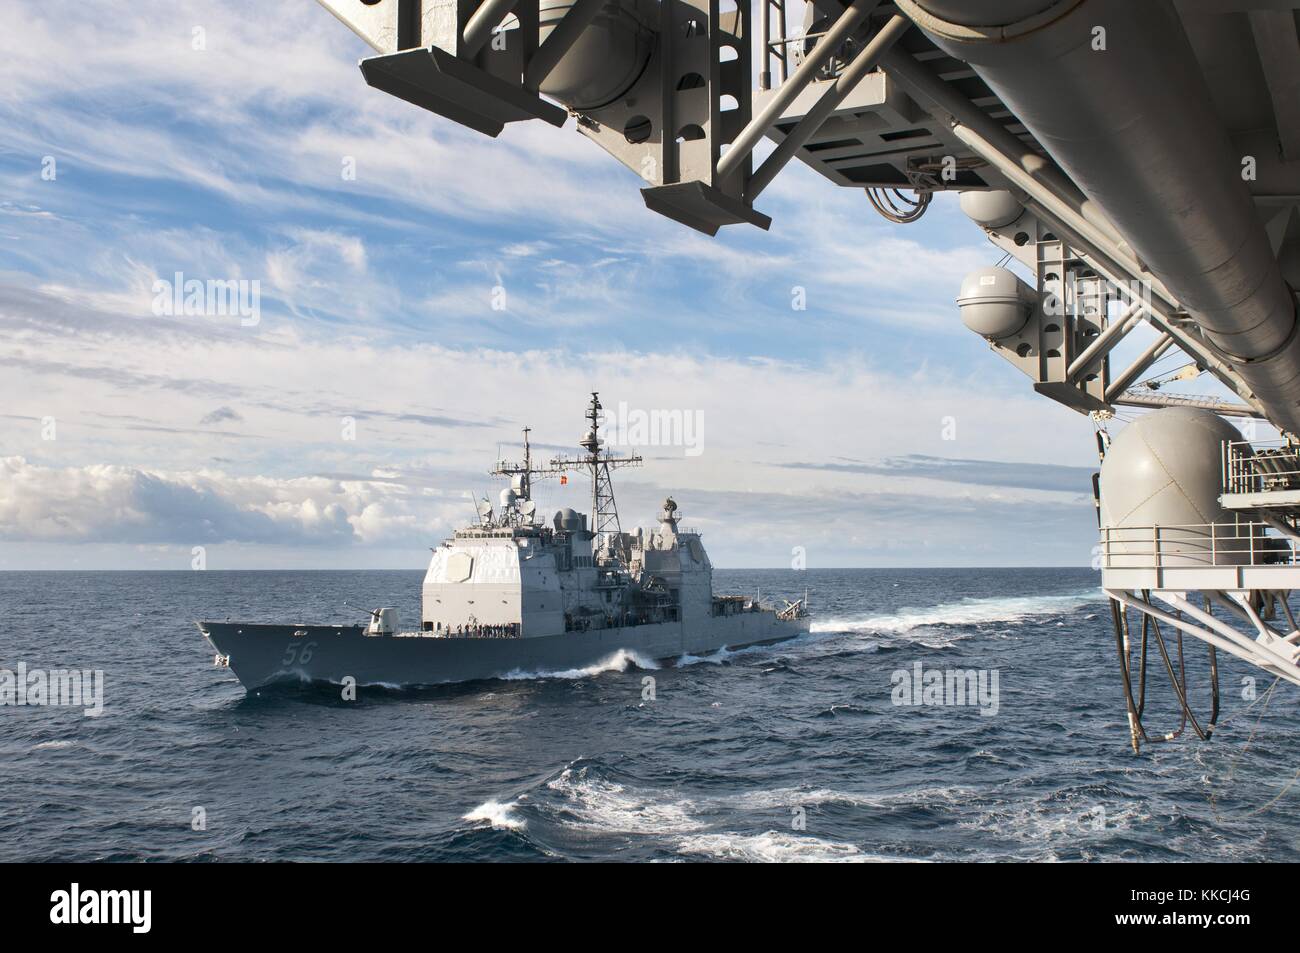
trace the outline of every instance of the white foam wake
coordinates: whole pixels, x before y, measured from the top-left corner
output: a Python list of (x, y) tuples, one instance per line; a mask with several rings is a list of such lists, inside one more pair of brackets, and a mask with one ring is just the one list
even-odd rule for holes
[(810, 628), (814, 632), (843, 632), (869, 634), (900, 635), (921, 628), (940, 625), (963, 626), (1018, 621), (1039, 616), (1058, 614), (1098, 600), (1099, 594), (1090, 590), (1082, 593), (1054, 596), (971, 598), (927, 607), (905, 607), (894, 613), (851, 617), (835, 617), (815, 620)]
[(521, 680), (555, 678), (560, 679), (578, 679), (590, 677), (605, 672), (617, 671), (621, 672), (633, 668), (652, 670), (658, 669), (659, 665), (655, 661), (645, 658), (633, 650), (621, 649), (590, 665), (576, 669), (527, 671), (515, 669), (501, 677), (507, 680)]

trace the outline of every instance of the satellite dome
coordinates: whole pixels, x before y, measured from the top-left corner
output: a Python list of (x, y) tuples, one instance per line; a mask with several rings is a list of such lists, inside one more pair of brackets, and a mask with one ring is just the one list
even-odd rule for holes
[(967, 190), (960, 193), (960, 206), (962, 211), (980, 226), (987, 228), (1002, 228), (1016, 221), (1024, 213), (1024, 206), (1007, 190)]
[(553, 519), (554, 528), (561, 532), (577, 532), (582, 530), (584, 522), (583, 516), (573, 509), (565, 507), (556, 512)]
[[(1234, 517), (1218, 502), (1222, 489), (1222, 443), (1242, 439), (1240, 431), (1213, 412), (1191, 408), (1166, 408), (1141, 416), (1122, 430), (1109, 446), (1100, 472), (1101, 524), (1110, 529), (1111, 555), (1128, 556), (1124, 561), (1111, 560), (1111, 566), (1150, 564), (1156, 537), (1155, 527), (1159, 527), (1160, 553), (1165, 565), (1207, 564), (1211, 546), (1211, 524), (1234, 524)], [(1233, 551), (1250, 547), (1231, 542), (1236, 536), (1233, 525), (1214, 526), (1215, 563), (1228, 564), (1249, 560)], [(1167, 559), (1170, 553), (1183, 555), (1174, 562)]]
[(990, 340), (1005, 338), (1018, 333), (1027, 323), (1037, 292), (1006, 268), (992, 267), (971, 272), (964, 278), (957, 301), (963, 323), (971, 330)]

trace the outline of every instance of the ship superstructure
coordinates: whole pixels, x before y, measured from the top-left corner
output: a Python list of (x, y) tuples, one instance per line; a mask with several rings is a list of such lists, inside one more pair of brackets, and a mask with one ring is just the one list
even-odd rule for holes
[[(656, 528), (621, 531), (610, 471), (640, 464), (641, 457), (610, 454), (600, 438), (600, 396), (592, 393), (580, 457), (556, 457), (544, 465), (534, 465), (528, 428), (524, 431), (523, 462), (500, 461), (491, 473), (510, 480), (494, 507), (487, 499), (476, 505), (477, 522), (458, 530), (435, 548), (422, 587), (421, 625), (404, 632), (394, 608), (376, 609), (366, 627), (200, 621), (199, 628), (218, 651), (218, 664), (230, 667), (249, 688), (281, 679), (416, 685), (581, 668), (621, 650), (651, 661), (789, 639), (809, 630), (805, 597), (775, 608), (743, 595), (713, 595), (711, 563), (699, 534), (681, 527), (678, 504), (670, 497), (664, 501)], [(592, 515), (564, 507), (543, 520), (532, 497), (533, 481), (586, 469), (592, 483)]]
[[(616, 456), (607, 451), (599, 436), (600, 397), (593, 393), (587, 416), (589, 426), (580, 444), (584, 456), (554, 459), (541, 468), (533, 465), (528, 430), (524, 435), (524, 460), (518, 464), (501, 462), (492, 474), (511, 478), (511, 485), (501, 491), (496, 509), (485, 501), (477, 524), (459, 530), (435, 550), (423, 587), (423, 628), (436, 634), (480, 632), (530, 637), (659, 623), (706, 624), (708, 619), (737, 610), (737, 600), (712, 596), (712, 567), (699, 534), (680, 527), (677, 503), (670, 497), (663, 504), (656, 529), (621, 532), (610, 470), (640, 464), (640, 456)], [(571, 508), (559, 509), (548, 521), (540, 518), (531, 494), (534, 479), (577, 469), (588, 470), (592, 485), (592, 514), (582, 514)]]

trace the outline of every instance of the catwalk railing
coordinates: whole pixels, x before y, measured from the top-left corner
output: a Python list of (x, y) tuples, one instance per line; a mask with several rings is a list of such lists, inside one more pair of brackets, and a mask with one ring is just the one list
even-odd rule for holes
[(1099, 549), (1100, 567), (1106, 588), (1201, 590), (1281, 589), (1300, 588), (1300, 539), (1286, 532), (1286, 524), (1278, 523), (1236, 521), (1198, 524), (1102, 527)]
[(1268, 442), (1230, 441), (1223, 444), (1223, 484), (1225, 496), (1292, 491), (1300, 491), (1300, 449), (1283, 442)]

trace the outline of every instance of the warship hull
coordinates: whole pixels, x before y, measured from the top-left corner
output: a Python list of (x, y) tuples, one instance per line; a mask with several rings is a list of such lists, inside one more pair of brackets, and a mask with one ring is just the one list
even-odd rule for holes
[(551, 636), (503, 638), (437, 636), (425, 633), (375, 636), (360, 626), (293, 625), (203, 621), (195, 624), (247, 690), (282, 682), (315, 682), (341, 684), (349, 677), (359, 686), (411, 687), (577, 671), (593, 666), (622, 651), (646, 660), (661, 661), (787, 640), (809, 632), (808, 618), (780, 619), (770, 612), (748, 612), (714, 619), (703, 625), (674, 622), (567, 632)]

